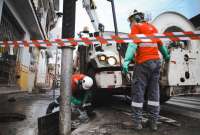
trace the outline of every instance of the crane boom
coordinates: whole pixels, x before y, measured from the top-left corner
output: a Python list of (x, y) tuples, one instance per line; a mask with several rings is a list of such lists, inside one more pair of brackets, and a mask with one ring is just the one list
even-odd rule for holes
[(95, 32), (103, 32), (104, 30), (104, 25), (100, 23), (96, 12), (96, 6), (93, 0), (85, 0), (81, 1), (83, 2), (83, 9), (84, 7), (87, 13), (90, 18), (92, 24), (94, 28)]

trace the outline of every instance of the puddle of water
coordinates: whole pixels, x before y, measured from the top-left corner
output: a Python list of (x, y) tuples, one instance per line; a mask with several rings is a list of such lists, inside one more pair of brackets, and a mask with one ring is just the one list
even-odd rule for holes
[(20, 121), (24, 121), (22, 120), (26, 119), (26, 116), (22, 114), (16, 113), (0, 113), (0, 123), (15, 122)]

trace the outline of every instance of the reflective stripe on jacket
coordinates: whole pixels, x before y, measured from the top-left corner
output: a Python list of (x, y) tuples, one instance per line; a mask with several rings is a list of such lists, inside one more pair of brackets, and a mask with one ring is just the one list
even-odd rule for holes
[[(158, 51), (159, 51), (158, 48), (158, 43), (154, 41), (151, 42), (139, 43), (138, 46), (135, 58), (136, 62), (136, 63), (140, 64), (146, 61), (151, 60), (156, 60), (160, 59), (160, 57)], [(138, 23), (133, 25), (131, 29), (131, 34), (152, 34), (157, 33), (157, 29), (152, 25), (146, 22), (142, 22), (144, 23)], [(162, 45), (161, 41), (159, 45)]]

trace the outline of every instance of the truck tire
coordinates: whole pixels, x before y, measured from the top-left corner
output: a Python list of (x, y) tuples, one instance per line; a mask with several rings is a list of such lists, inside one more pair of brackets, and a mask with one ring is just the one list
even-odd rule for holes
[(160, 103), (162, 104), (166, 102), (170, 99), (169, 90), (170, 90), (170, 86), (166, 86), (164, 87), (160, 87), (163, 89), (160, 89)]

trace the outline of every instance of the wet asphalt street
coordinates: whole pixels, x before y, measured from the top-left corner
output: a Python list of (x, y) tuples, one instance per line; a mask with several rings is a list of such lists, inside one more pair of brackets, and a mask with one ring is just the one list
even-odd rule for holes
[(73, 130), (73, 135), (199, 135), (200, 133), (200, 120), (190, 118), (172, 114), (168, 113), (163, 113), (162, 111), (161, 115), (167, 117), (171, 118), (177, 121), (181, 124), (180, 126), (176, 126), (172, 124), (168, 123), (159, 123), (158, 127), (159, 127), (158, 131), (157, 132), (151, 131), (148, 127), (144, 127), (141, 131), (136, 131), (130, 128), (123, 125), (124, 122), (131, 122), (131, 116), (128, 115), (118, 111), (112, 109), (108, 107), (106, 108), (99, 108), (97, 111), (96, 115), (97, 115), (95, 119), (92, 119), (89, 123), (81, 125), (79, 128), (74, 131)]
[(45, 115), (46, 109), (49, 103), (53, 100), (51, 95), (47, 94), (48, 95), (42, 94), (27, 94), (22, 93), (24, 94), (10, 95), (6, 95), (0, 96), (0, 105), (1, 103), (0, 110), (0, 115), (10, 114), (16, 113), (25, 115), (25, 120), (21, 121), (9, 122), (5, 122), (5, 119), (1, 120), (3, 119), (1, 117), (0, 124), (0, 135), (37, 135), (38, 130), (37, 127), (37, 118), (42, 116)]
[[(96, 117), (90, 120), (90, 122), (81, 125), (80, 127), (73, 131), (73, 135), (200, 135), (200, 117), (199, 119), (195, 118), (192, 118), (186, 115), (180, 115), (178, 111), (178, 113), (173, 111), (174, 110), (165, 110), (168, 109), (166, 105), (164, 111), (162, 108), (160, 114), (161, 118), (159, 119), (158, 126), (159, 128), (157, 132), (151, 131), (148, 126), (145, 125), (145, 118), (143, 122), (144, 128), (140, 131), (136, 131), (131, 128), (124, 125), (124, 122), (128, 122), (130, 123), (132, 122), (131, 117), (131, 109), (129, 105), (122, 100), (118, 100), (112, 99), (113, 102), (109, 104), (96, 108)], [(176, 106), (175, 108), (183, 112), (187, 113), (186, 109), (185, 109), (179, 108), (181, 106)], [(169, 104), (171, 102), (175, 103), (174, 99), (167, 103)], [(169, 119), (165, 121), (163, 121), (163, 117)], [(200, 97), (195, 97), (199, 99), (200, 101)], [(188, 108), (187, 109), (188, 110), (193, 111)], [(179, 98), (178, 96), (176, 99)]]

